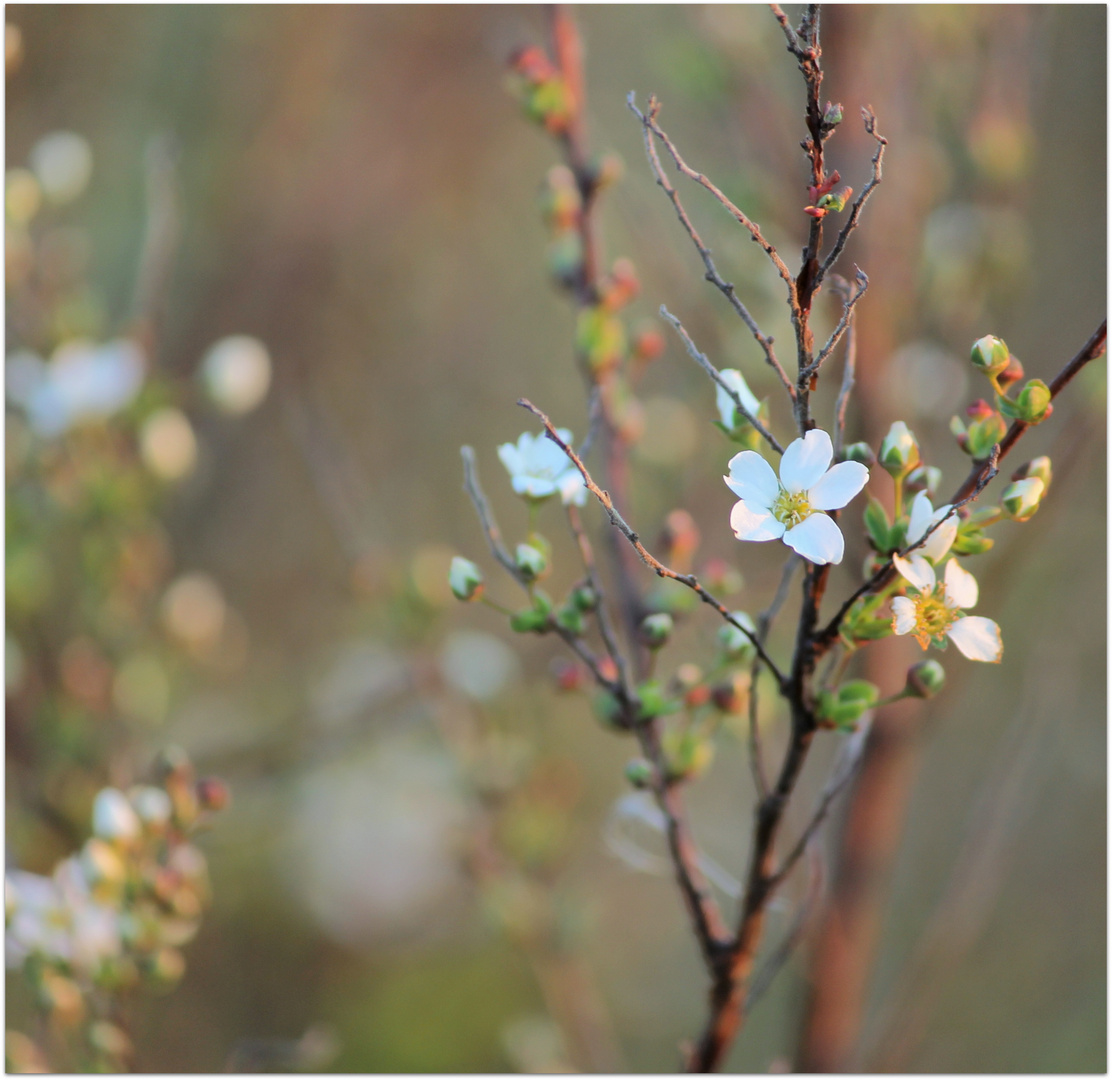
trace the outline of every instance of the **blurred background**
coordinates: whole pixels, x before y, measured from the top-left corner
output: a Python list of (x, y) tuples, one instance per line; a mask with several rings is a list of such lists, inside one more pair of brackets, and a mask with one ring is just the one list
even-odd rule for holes
[[(704, 976), (678, 895), (621, 773), (634, 748), (599, 725), (586, 694), (560, 692), (549, 669), (560, 643), (512, 634), (497, 612), (452, 600), (446, 572), (455, 552), (480, 563), (494, 599), (517, 602), (495, 569), (461, 485), (459, 445), (474, 445), (485, 487), (509, 541), (528, 529), (495, 450), (531, 426), (514, 400), (525, 395), (582, 438), (586, 400), (573, 366), (574, 313), (548, 279), (538, 187), (559, 152), (505, 91), (507, 56), (547, 36), (543, 11), (525, 7), (7, 7), (7, 862), (42, 875), (83, 842), (95, 791), (143, 780), (167, 744), (229, 783), (233, 801), (201, 839), (214, 897), (171, 997), (141, 996), (128, 1005), (137, 1069), (194, 1072), (307, 1067), (348, 1071), (668, 1071), (704, 1016)], [(1007, 648), (1000, 668), (945, 657), (950, 683), (926, 714), (861, 1037), (861, 1067), (925, 1071), (1102, 1071), (1105, 1066), (1105, 372), (1090, 364), (1008, 462), (1050, 454), (1055, 486), (1029, 525), (997, 525), (995, 549), (974, 559), (983, 613), (999, 621)], [(858, 310), (860, 389), (848, 434), (874, 443), (895, 419), (906, 419), (951, 491), (969, 469), (947, 423), (982, 393), (965, 358), (974, 338), (1001, 335), (1032, 376), (1050, 379), (1096, 328), (1105, 307), (1105, 10), (1099, 6), (834, 6), (824, 12), (824, 94), (846, 107), (828, 159), (860, 190), (873, 148), (857, 117), (869, 103), (890, 143), (884, 177), (847, 252), (873, 283)], [(629, 255), (642, 278), (633, 324), (668, 304), (719, 367), (740, 367), (784, 434), (791, 418), (753, 342), (712, 287), (649, 171), (625, 94), (662, 98), (661, 122), (689, 160), (740, 202), (793, 265), (806, 234), (801, 81), (774, 20), (763, 7), (583, 7), (591, 149), (619, 153), (626, 172), (598, 209), (607, 259)], [(724, 558), (745, 577), (732, 605), (757, 613), (774, 593), (781, 553), (733, 541), (721, 471), (735, 449), (716, 429), (713, 389), (671, 338), (636, 388), (649, 436), (635, 448), (629, 520), (648, 538), (681, 506), (703, 533), (695, 567)], [(725, 733), (713, 768), (690, 793), (696, 834), (730, 879), (743, 868), (752, 795), (742, 740)], [(696, 224), (768, 333), (791, 340), (776, 274), (725, 214), (693, 188), (682, 192)], [(762, 1072), (791, 1063), (799, 1037), (805, 948), (758, 1007), (729, 1065)], [(711, 612), (693, 612), (662, 659), (667, 669), (707, 654), (718, 626)], [(8, 973), (8, 1028), (38, 1031), (24, 978)], [(853, 589), (866, 548), (854, 525), (828, 597)], [(556, 547), (556, 580), (571, 584), (572, 545), (551, 506), (539, 522)], [(805, 791), (818, 792), (838, 738), (832, 735), (807, 769)], [(898, 689), (918, 647), (901, 641), (885, 692)], [(769, 922), (773, 938), (789, 925), (795, 886)], [(819, 326), (834, 325), (835, 301), (821, 298)], [(818, 416), (832, 412), (834, 385), (819, 390)], [(790, 649), (788, 617), (771, 647)]]

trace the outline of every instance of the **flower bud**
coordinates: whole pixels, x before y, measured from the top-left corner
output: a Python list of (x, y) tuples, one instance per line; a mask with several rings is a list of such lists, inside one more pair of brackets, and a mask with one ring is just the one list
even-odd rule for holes
[(654, 327), (647, 327), (636, 332), (633, 338), (632, 347), (632, 355), (634, 360), (641, 364), (646, 364), (659, 357), (664, 351), (666, 347), (665, 339), (658, 329)]
[(103, 839), (92, 837), (85, 844), (80, 854), (79, 859), (82, 875), (98, 898), (107, 895), (112, 895), (125, 879), (127, 871), (124, 863), (114, 847)]
[(141, 829), (140, 821), (135, 811), (123, 793), (117, 789), (109, 787), (101, 790), (95, 798), (93, 806), (93, 821), (92, 825), (94, 834), (108, 841), (121, 840), (129, 841), (138, 837)]
[[(751, 638), (737, 626), (727, 623), (718, 630), (718, 641), (724, 653), (729, 659), (744, 662), (751, 661), (755, 654), (755, 647)], [(755, 635), (757, 630), (750, 616), (744, 610), (731, 613), (735, 620)]]
[(1029, 477), (1036, 477), (1042, 480), (1044, 485), (1044, 495), (1049, 488), (1052, 478), (1052, 466), (1051, 459), (1044, 455), (1034, 459), (1015, 471), (1011, 479), (1017, 481)]
[(1038, 477), (1032, 476), (1011, 483), (1004, 491), (1001, 498), (1001, 506), (1007, 516), (1018, 522), (1024, 522), (1030, 519), (1038, 510), (1045, 488), (1043, 481)]
[(731, 680), (715, 685), (711, 692), (711, 699), (715, 707), (722, 713), (736, 715), (742, 713), (748, 702), (748, 692), (750, 684), (750, 678), (748, 672), (737, 672)]
[(641, 643), (648, 648), (654, 650), (663, 647), (668, 641), (674, 628), (674, 622), (672, 616), (667, 613), (657, 613), (645, 617), (641, 622), (638, 629), (638, 637)]
[(603, 726), (613, 730), (621, 730), (623, 726), (622, 719), (622, 709), (614, 695), (606, 691), (600, 691), (593, 700), (594, 711)]
[(710, 589), (719, 594), (732, 595), (740, 592), (744, 585), (744, 580), (740, 572), (724, 559), (716, 558), (708, 561), (703, 568), (700, 578)]
[(560, 628), (575, 636), (581, 636), (585, 629), (585, 623), (582, 613), (574, 605), (566, 604), (555, 613), (554, 620)]
[(108, 1057), (117, 1061), (131, 1057), (133, 1053), (133, 1046), (128, 1036), (120, 1027), (103, 1020), (98, 1020), (90, 1024), (88, 1031), (88, 1039), (93, 1048)]
[(218, 812), (226, 808), (230, 804), (231, 794), (228, 785), (222, 780), (212, 777), (199, 779), (196, 786), (198, 803), (203, 811)]
[(699, 666), (688, 661), (678, 667), (673, 678), (675, 686), (681, 692), (689, 690), (702, 682), (703, 672)]
[(904, 421), (895, 421), (881, 443), (877, 457), (879, 464), (894, 477), (906, 476), (920, 461), (919, 447), (914, 437)]
[(1015, 402), (1015, 406), (1021, 420), (1029, 424), (1036, 424), (1047, 418), (1052, 411), (1051, 398), (1051, 392), (1046, 383), (1039, 379), (1034, 379), (1027, 382), (1019, 394)]
[(877, 458), (871, 447), (865, 442), (855, 442), (844, 447), (842, 454), (843, 461), (855, 461), (870, 466), (876, 463)]
[(581, 585), (573, 590), (569, 599), (571, 604), (579, 611), (585, 613), (591, 613), (597, 609), (599, 599), (595, 590), (589, 585)]
[(1018, 358), (1011, 354), (1007, 367), (997, 375), (997, 386), (1002, 391), (1024, 377), (1024, 369)]
[(515, 564), (524, 579), (528, 582), (534, 581), (541, 577), (547, 569), (547, 561), (543, 553), (535, 547), (529, 544), (518, 544), (515, 553)]
[(177, 984), (185, 973), (185, 961), (181, 952), (174, 948), (168, 947), (161, 947), (151, 959), (148, 974), (157, 988), (168, 990)]
[(926, 699), (930, 699), (942, 690), (945, 684), (946, 677), (944, 668), (937, 660), (929, 659), (920, 662), (909, 668), (907, 674), (906, 689), (907, 695)]
[(648, 761), (642, 758), (635, 758), (627, 763), (625, 770), (625, 775), (630, 784), (637, 788), (645, 788), (651, 784), (653, 776), (653, 767)]
[(971, 351), (972, 364), (990, 378), (1002, 372), (1007, 368), (1010, 361), (1010, 351), (1004, 341), (992, 335), (986, 335), (975, 342)]
[(705, 771), (712, 761), (714, 754), (714, 745), (710, 740), (694, 731), (681, 731), (672, 729), (665, 732), (662, 738), (662, 748), (664, 752), (668, 777), (672, 780), (693, 779)]
[(924, 490), (928, 495), (933, 497), (937, 493), (942, 477), (942, 472), (938, 467), (920, 465), (909, 473), (906, 482), (906, 490), (910, 495)]
[(828, 100), (824, 110), (822, 124), (826, 127), (834, 127), (842, 121), (843, 117), (843, 107), (841, 103), (835, 103)]
[(583, 688), (585, 684), (585, 674), (583, 668), (578, 664), (562, 659), (555, 659), (549, 667), (558, 689), (565, 692), (569, 692)]

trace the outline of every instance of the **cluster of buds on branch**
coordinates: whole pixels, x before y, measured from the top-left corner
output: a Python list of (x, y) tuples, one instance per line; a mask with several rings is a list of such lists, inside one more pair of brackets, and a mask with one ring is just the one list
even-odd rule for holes
[[(193, 841), (212, 815), (228, 805), (228, 790), (221, 781), (196, 777), (191, 763), (181, 750), (165, 750), (158, 765), (158, 783), (134, 786), (126, 792), (107, 786), (96, 795), (92, 808), (92, 834), (78, 853), (59, 862), (49, 877), (14, 868), (5, 875), (6, 965), (26, 975), (55, 1040), (74, 1047), (81, 1068), (118, 1072), (129, 1064), (133, 1052), (122, 1010), (123, 1001), (138, 989), (160, 992), (173, 988), (186, 971), (182, 949), (196, 934), (210, 895), (206, 859)], [(26, 1036), (9, 1032), (9, 1060), (14, 1046), (18, 1065), (47, 1064), (46, 1053)]]

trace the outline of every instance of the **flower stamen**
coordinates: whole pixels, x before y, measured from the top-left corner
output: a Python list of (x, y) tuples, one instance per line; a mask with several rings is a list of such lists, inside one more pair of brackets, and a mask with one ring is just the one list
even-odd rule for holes
[(788, 529), (795, 527), (811, 515), (812, 511), (810, 505), (807, 492), (792, 493), (782, 489), (780, 494), (771, 508), (772, 515)]
[(962, 613), (959, 609), (947, 603), (943, 588), (940, 584), (933, 592), (924, 593), (912, 598), (915, 610), (915, 638), (925, 651), (932, 639), (939, 641)]

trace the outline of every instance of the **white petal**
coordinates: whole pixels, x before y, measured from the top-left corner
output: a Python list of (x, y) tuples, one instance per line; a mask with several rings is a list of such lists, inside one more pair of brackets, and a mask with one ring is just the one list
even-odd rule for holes
[(978, 597), (978, 585), (973, 575), (961, 567), (956, 558), (951, 558), (947, 564), (944, 573), (944, 591), (947, 601), (952, 605), (961, 609), (969, 609), (977, 603)]
[(920, 539), (933, 522), (933, 510), (929, 498), (925, 492), (919, 492), (915, 497), (912, 503), (906, 537), (909, 544), (916, 542)]
[(989, 662), (999, 662), (1002, 656), (1003, 648), (999, 627), (992, 619), (976, 616), (966, 616), (956, 621), (947, 631), (947, 635), (963, 655), (971, 660)]
[(828, 563), (836, 564), (841, 562), (844, 552), (844, 538), (836, 523), (824, 513), (814, 513), (784, 534), (784, 542), (799, 554), (813, 563), (820, 565)]
[(921, 592), (932, 592), (936, 585), (936, 578), (933, 568), (919, 555), (913, 554), (910, 560), (906, 560), (898, 555), (893, 555), (893, 564), (901, 575), (917, 589)]
[(780, 467), (780, 479), (785, 489), (794, 494), (811, 489), (829, 468), (833, 455), (833, 449), (830, 437), (825, 431), (816, 428), (807, 432), (805, 436), (792, 442), (784, 452)]
[[(949, 518), (934, 531), (918, 551), (926, 558), (932, 561), (935, 565), (939, 564), (949, 551), (956, 538), (959, 525), (957, 516)], [(935, 512), (931, 523), (938, 521), (949, 512), (950, 507), (946, 506)]]
[(584, 506), (587, 500), (588, 489), (578, 469), (573, 467), (564, 473), (559, 479), (558, 484), (563, 504), (568, 505)]
[[(743, 406), (754, 417), (759, 409), (759, 403), (752, 393), (740, 371), (733, 369), (723, 369), (720, 373), (724, 382), (737, 393)], [(716, 384), (716, 404), (723, 424), (731, 430), (735, 425), (736, 415), (736, 406), (734, 400), (721, 385)]]
[(858, 462), (847, 461), (835, 465), (825, 473), (809, 491), (808, 500), (813, 510), (831, 510), (840, 509), (848, 504), (862, 489), (868, 480), (870, 472), (866, 466)]
[(513, 443), (508, 443), (498, 446), (498, 456), (507, 470), (512, 476), (522, 471), (522, 464), (520, 454), (518, 449)]
[(759, 453), (752, 451), (743, 451), (734, 456), (729, 463), (729, 475), (723, 478), (727, 485), (738, 497), (748, 502), (751, 507), (760, 507), (767, 510), (773, 505), (780, 493), (780, 484), (772, 467)]
[(892, 599), (891, 604), (894, 616), (893, 628), (896, 635), (905, 635), (914, 630), (916, 624), (915, 607), (914, 602), (907, 597), (897, 596)]
[(550, 479), (524, 474), (513, 475), (512, 482), (512, 487), (515, 493), (537, 499), (546, 498), (555, 493), (557, 489), (556, 485)]
[(741, 540), (759, 542), (778, 539), (784, 535), (785, 526), (764, 507), (748, 504), (743, 500), (735, 504), (730, 516), (730, 524), (737, 538)]

